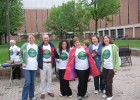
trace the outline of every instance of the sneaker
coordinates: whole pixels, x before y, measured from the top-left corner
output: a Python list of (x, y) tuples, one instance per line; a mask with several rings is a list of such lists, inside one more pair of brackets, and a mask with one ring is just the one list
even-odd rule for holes
[(83, 98), (87, 98), (88, 97), (88, 93), (86, 93), (83, 97)]
[(69, 95), (71, 96), (67, 96), (70, 98), (72, 98), (72, 95)]
[(82, 97), (80, 96), (76, 97), (79, 99), (77, 100), (82, 100)]
[(60, 93), (59, 96), (62, 97), (64, 96)]
[(102, 93), (105, 94), (106, 92), (106, 90), (103, 90)]
[(45, 94), (41, 94), (40, 98), (43, 99), (45, 98)]
[(96, 91), (93, 93), (98, 94), (98, 90), (94, 90)]
[(37, 100), (37, 98), (35, 97), (31, 98), (29, 99), (31, 100)]
[(48, 93), (49, 96), (54, 97), (54, 94), (52, 93)]
[(102, 94), (104, 95), (101, 97), (106, 98), (107, 97), (106, 94)]
[(112, 97), (107, 97), (107, 100), (112, 100), (113, 99), (113, 95)]

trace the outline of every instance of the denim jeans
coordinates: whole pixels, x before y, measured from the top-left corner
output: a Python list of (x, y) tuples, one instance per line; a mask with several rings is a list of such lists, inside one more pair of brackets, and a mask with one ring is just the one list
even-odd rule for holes
[(25, 80), (23, 89), (22, 94), (22, 100), (27, 100), (28, 99), (28, 95), (29, 93), (29, 98), (35, 97), (34, 96), (34, 92), (35, 88), (34, 87), (34, 83), (36, 75), (36, 70), (29, 70), (23, 69), (23, 72)]

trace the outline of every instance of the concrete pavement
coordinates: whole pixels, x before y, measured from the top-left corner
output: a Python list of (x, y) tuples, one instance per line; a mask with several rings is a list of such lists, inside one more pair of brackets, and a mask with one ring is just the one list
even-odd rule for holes
[[(128, 65), (121, 67), (120, 71), (117, 72), (114, 78), (113, 85), (113, 100), (140, 100), (140, 64), (140, 57), (132, 57), (132, 66), (128, 66)], [(24, 79), (23, 78), (20, 80), (14, 80), (12, 84), (10, 84), (8, 79), (2, 80), (0, 80), (0, 100), (21, 100), (21, 98), (22, 88), (24, 83)], [(55, 97), (49, 97), (46, 93), (46, 97), (44, 100), (77, 100), (77, 80), (69, 82), (73, 93), (73, 97), (72, 98), (64, 97), (59, 97), (59, 92), (60, 94), (59, 87), (59, 80), (55, 77), (57, 76), (53, 75), (53, 91), (55, 95)], [(107, 100), (104, 98), (102, 98), (102, 94), (101, 92), (97, 95), (94, 94), (94, 90), (93, 81), (92, 79), (88, 84), (88, 98), (84, 99), (87, 100)], [(39, 86), (39, 77), (37, 77), (36, 80), (36, 89), (35, 94), (38, 99), (38, 100), (43, 100), (42, 99), (40, 99)]]

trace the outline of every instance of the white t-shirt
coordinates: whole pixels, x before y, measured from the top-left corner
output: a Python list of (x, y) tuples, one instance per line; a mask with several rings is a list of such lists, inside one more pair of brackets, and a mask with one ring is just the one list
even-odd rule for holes
[(28, 43), (27, 46), (27, 63), (25, 68), (22, 69), (34, 70), (37, 70), (38, 66), (37, 57), (38, 52), (38, 48), (37, 45)]
[(94, 51), (95, 49), (97, 52), (99, 45), (100, 44), (94, 45), (94, 43), (92, 46)]
[(13, 46), (11, 46), (9, 50), (10, 52), (10, 58), (13, 62), (15, 58), (19, 57), (20, 56), (16, 54), (19, 52), (20, 52), (20, 48), (15, 45)]
[(75, 57), (75, 69), (81, 70), (85, 70), (89, 68), (88, 59), (87, 58), (87, 54), (82, 46), (81, 48), (77, 48), (76, 50)]
[(113, 62), (112, 49), (112, 45), (110, 43), (110, 45), (103, 47), (103, 52), (102, 50), (103, 54), (102, 54), (104, 61), (104, 68), (109, 69), (113, 69)]
[(58, 68), (61, 69), (66, 69), (67, 61), (68, 63), (69, 54), (66, 50), (62, 50), (62, 52), (63, 53), (59, 54), (59, 64)]
[(43, 57), (43, 61), (48, 62), (52, 61), (51, 60), (51, 48), (49, 44), (47, 46), (43, 45), (44, 52)]

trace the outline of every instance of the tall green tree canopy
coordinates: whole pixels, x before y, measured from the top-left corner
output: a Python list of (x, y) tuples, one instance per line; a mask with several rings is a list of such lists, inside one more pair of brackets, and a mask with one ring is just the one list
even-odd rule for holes
[[(10, 33), (12, 34), (17, 31), (20, 27), (22, 24), (23, 26), (23, 17), (24, 19), (22, 5), (21, 0), (9, 0), (9, 12), (10, 26)], [(6, 26), (6, 0), (0, 0), (0, 36), (2, 36), (2, 35), (7, 33)]]
[(120, 4), (119, 0), (79, 0), (83, 6), (84, 7), (89, 11), (90, 11), (92, 18), (93, 19), (95, 20), (95, 32), (97, 33), (98, 24), (98, 20), (101, 19), (105, 18), (108, 22), (110, 20), (108, 16), (110, 15), (117, 14), (119, 10), (120, 6)]
[(86, 9), (82, 7), (82, 5), (77, 2), (75, 2), (75, 0), (71, 1), (70, 1), (66, 3), (63, 3), (61, 6), (55, 7), (52, 8), (49, 16), (47, 20), (46, 21), (46, 27), (47, 31), (49, 31), (57, 33), (63, 35), (63, 33), (71, 32), (75, 33), (76, 32), (82, 32), (87, 30), (89, 29), (88, 25), (89, 27), (90, 16)]

